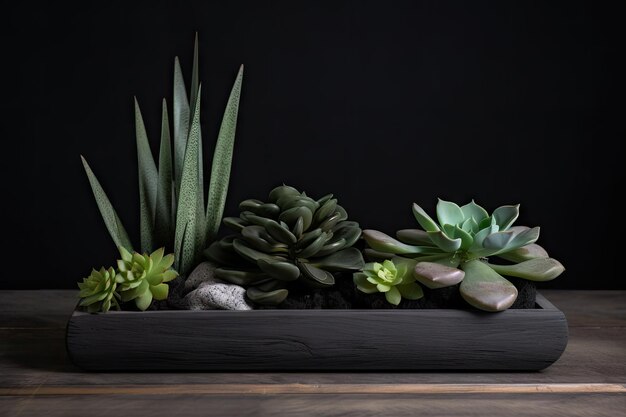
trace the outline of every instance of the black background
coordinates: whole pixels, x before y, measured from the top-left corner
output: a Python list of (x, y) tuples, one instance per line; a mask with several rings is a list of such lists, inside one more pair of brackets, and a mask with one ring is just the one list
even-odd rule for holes
[(189, 83), (194, 31), (199, 30), (206, 171), (222, 112), (239, 64), (246, 65), (227, 215), (234, 212), (239, 199), (264, 198), (272, 187), (284, 181), (318, 197), (331, 191), (362, 226), (391, 232), (417, 224), (409, 211), (413, 200), (432, 212), (438, 197), (463, 203), (473, 198), (490, 210), (502, 204), (522, 203), (521, 224), (542, 225), (541, 244), (566, 265), (567, 273), (546, 286), (564, 288), (626, 288), (620, 264), (624, 244), (615, 243), (624, 233), (625, 216), (616, 199), (623, 193), (624, 125), (624, 14), (608, 3), (484, 2), (310, 2), (278, 1), (154, 2), (83, 2), (71, 7), (57, 2), (3, 6), (0, 28), (2, 35), (2, 125), (2, 233), (4, 256), (1, 288), (70, 288), (94, 266), (111, 265), (117, 254), (101, 220), (79, 160), (79, 153), (86, 155), (134, 240), (138, 239), (138, 201), (132, 102), (133, 94), (138, 97), (155, 150), (158, 141), (161, 97), (171, 98), (173, 58), (179, 55)]

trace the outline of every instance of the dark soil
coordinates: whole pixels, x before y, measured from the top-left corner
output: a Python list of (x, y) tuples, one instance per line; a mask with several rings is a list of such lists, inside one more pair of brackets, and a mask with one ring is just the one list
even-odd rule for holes
[[(287, 299), (281, 305), (270, 308), (287, 309), (438, 309), (472, 309), (462, 298), (459, 291), (459, 285), (439, 289), (431, 290), (423, 286), (424, 292), (424, 298), (417, 300), (409, 300), (403, 299), (398, 306), (393, 306), (386, 301), (384, 294), (379, 293), (373, 294), (366, 294), (358, 291), (354, 285), (350, 274), (337, 274), (335, 286), (329, 289), (318, 289), (305, 292), (297, 289), (291, 290)], [(516, 278), (506, 278), (518, 288), (518, 296), (511, 308), (516, 309), (522, 309), (535, 308), (536, 286), (533, 282)]]

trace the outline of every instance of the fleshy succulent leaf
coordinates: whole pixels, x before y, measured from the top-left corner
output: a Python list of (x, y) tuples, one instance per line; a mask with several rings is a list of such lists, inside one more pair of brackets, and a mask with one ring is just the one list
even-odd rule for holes
[(379, 231), (367, 229), (369, 230), (363, 230), (362, 235), (365, 240), (371, 248), (378, 251), (397, 254), (407, 254), (428, 253), (432, 253), (434, 247), (407, 245)]
[(539, 258), (548, 258), (549, 256), (548, 252), (544, 248), (534, 242), (516, 249), (511, 250), (498, 254), (498, 256), (506, 260), (513, 262), (521, 262), (532, 259)]
[(173, 235), (172, 191), (173, 187), (173, 170), (171, 150), (171, 144), (167, 106), (165, 99), (163, 99), (162, 108), (162, 115), (161, 138), (159, 156), (158, 181), (154, 229), (155, 233), (155, 244), (159, 246), (164, 246), (172, 241)]
[(536, 258), (511, 265), (501, 265), (491, 264), (489, 265), (493, 270), (502, 275), (517, 277), (533, 281), (549, 281), (559, 276), (565, 269), (561, 263), (552, 258)]
[(447, 236), (443, 231), (437, 231), (433, 232), (428, 232), (431, 239), (440, 249), (446, 252), (454, 252), (460, 249), (462, 242), (461, 238), (452, 239)]
[(501, 231), (506, 231), (517, 219), (519, 215), (519, 204), (517, 205), (501, 206), (494, 210), (492, 217), (496, 219), (496, 224), (498, 224)]
[(396, 231), (396, 235), (397, 239), (405, 243), (413, 245), (419, 245), (430, 246), (434, 245), (426, 231), (418, 229), (404, 229)]
[(488, 212), (484, 208), (477, 204), (472, 200), (471, 202), (461, 207), (461, 210), (463, 214), (464, 219), (468, 220), (473, 219), (478, 224), (485, 219), (489, 217)]
[(174, 144), (174, 167), (176, 190), (176, 196), (178, 196), (178, 191), (180, 187), (189, 129), (191, 115), (187, 93), (178, 57), (176, 57), (174, 64), (173, 108)]
[(441, 230), (437, 224), (420, 206), (413, 202), (412, 211), (417, 221), (423, 229), (427, 232), (435, 232)]
[(465, 275), (464, 271), (452, 266), (434, 262), (417, 262), (413, 269), (414, 276), (417, 280), (417, 281), (431, 289), (441, 288), (455, 285), (462, 281)]
[(443, 226), (447, 224), (454, 225), (460, 224), (464, 221), (464, 217), (463, 213), (458, 205), (452, 202), (446, 201), (439, 198), (436, 210), (438, 220), (440, 225)]
[(517, 298), (518, 292), (514, 285), (501, 276), (485, 263), (479, 260), (472, 260), (461, 265), (465, 273), (465, 277), (461, 283), (460, 292), (465, 301), (471, 305), (479, 309), (492, 312), (501, 311), (505, 310), (511, 306)]

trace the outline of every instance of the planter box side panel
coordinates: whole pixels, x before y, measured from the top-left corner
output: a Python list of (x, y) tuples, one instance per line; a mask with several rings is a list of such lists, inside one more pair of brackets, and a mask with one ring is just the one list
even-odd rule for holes
[(75, 312), (68, 324), (67, 346), (72, 360), (81, 368), (91, 370), (538, 370), (547, 367), (559, 358), (567, 343), (567, 325), (563, 313), (545, 301), (544, 308), (528, 310), (510, 310), (495, 314), (457, 310), (290, 310), (228, 311), (181, 311), (117, 312), (95, 315)]

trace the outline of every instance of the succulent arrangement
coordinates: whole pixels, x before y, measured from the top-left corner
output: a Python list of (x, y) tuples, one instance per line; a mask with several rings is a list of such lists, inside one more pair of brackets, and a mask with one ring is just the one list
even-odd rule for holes
[(79, 296), (81, 300), (79, 305), (86, 307), (88, 312), (92, 313), (109, 311), (112, 306), (119, 310), (120, 306), (119, 302), (125, 302), (134, 301), (138, 309), (144, 311), (149, 307), (153, 300), (164, 300), (168, 297), (169, 287), (166, 283), (177, 277), (178, 273), (171, 268), (175, 258), (172, 254), (165, 256), (163, 247), (150, 254), (129, 253), (125, 248), (119, 247), (121, 259), (117, 261), (118, 270), (102, 268), (98, 271), (94, 269), (88, 277), (84, 278), (82, 283), (77, 283), (80, 289)]
[(289, 288), (297, 284), (313, 288), (331, 287), (335, 282), (334, 272), (349, 272), (359, 270), (364, 266), (362, 254), (358, 249), (352, 247), (362, 234), (359, 224), (349, 220), (346, 211), (331, 194), (314, 199), (292, 187), (285, 185), (272, 189), (266, 202), (252, 198), (239, 203), (240, 217), (225, 217), (224, 224), (237, 232), (212, 244), (205, 253), (209, 259), (223, 266), (216, 270), (216, 277), (246, 287), (248, 298), (258, 304), (269, 305), (279, 304), (287, 297)]
[[(201, 87), (198, 76), (198, 43), (196, 37), (190, 95), (188, 97), (178, 56), (174, 62), (173, 125), (173, 144), (167, 105), (164, 98), (162, 105), (162, 116), (158, 168), (153, 157), (139, 105), (135, 98), (135, 119), (138, 166), (140, 213), (140, 246), (142, 252), (147, 253), (162, 247), (173, 252), (172, 259), (174, 267), (183, 274), (188, 274), (201, 260), (201, 252), (216, 238), (222, 217), (228, 188), (233, 152), (238, 111), (243, 75), (243, 65), (239, 70), (228, 100), (215, 146), (207, 197), (205, 202), (202, 142), (200, 119), (200, 107)], [(103, 220), (115, 244), (122, 251), (121, 278), (122, 293), (127, 298), (132, 296), (140, 309), (145, 309), (153, 298), (167, 297), (167, 277), (172, 276), (168, 271), (160, 282), (150, 270), (161, 266), (165, 259), (170, 260), (169, 255), (153, 266), (151, 258), (136, 253), (130, 258), (133, 246), (120, 218), (85, 158), (81, 156), (82, 162)], [(107, 282), (108, 270), (103, 273), (96, 270), (84, 284), (85, 290), (97, 282)], [(98, 310), (108, 310), (115, 299), (107, 296)], [(142, 267), (149, 278), (137, 280), (136, 274)]]
[[(396, 265), (402, 265), (409, 270), (416, 281), (431, 289), (453, 286), (460, 283), (459, 291), (464, 299), (472, 306), (487, 311), (501, 311), (510, 307), (518, 296), (516, 287), (503, 276), (516, 277), (534, 281), (546, 281), (554, 279), (564, 271), (564, 267), (536, 243), (540, 231), (539, 227), (512, 226), (519, 216), (519, 205), (499, 207), (489, 215), (487, 211), (473, 201), (461, 207), (451, 202), (439, 200), (436, 211), (438, 222), (434, 220), (417, 204), (413, 204), (413, 214), (422, 229), (400, 229), (396, 234), (397, 239), (375, 230), (363, 230), (363, 236), (369, 247), (364, 252), (373, 259), (392, 259)], [(491, 257), (496, 257), (511, 263), (505, 264), (492, 262)], [(354, 280), (363, 283), (361, 275), (355, 275)]]
[[(198, 43), (196, 38), (190, 96), (188, 97), (178, 57), (174, 62), (173, 125), (173, 145), (166, 100), (162, 104), (162, 118), (158, 168), (153, 158), (138, 102), (135, 99), (135, 116), (139, 187), (141, 251), (149, 252), (161, 247), (174, 252), (174, 267), (182, 274), (187, 274), (199, 263), (202, 251), (215, 239), (221, 222), (228, 188), (243, 75), (243, 65), (239, 71), (227, 103), (215, 147), (207, 198), (205, 202), (200, 115), (201, 85), (198, 78)], [(120, 219), (86, 160), (82, 158), (83, 164), (103, 220), (116, 246), (132, 252), (133, 246)]]
[[(217, 241), (228, 190), (244, 67), (239, 70), (228, 99), (215, 146), (208, 189), (206, 194), (203, 167), (203, 145), (200, 121), (201, 85), (199, 81), (198, 44), (196, 36), (190, 94), (188, 96), (178, 57), (174, 61), (173, 117), (171, 123), (167, 103), (163, 100), (158, 164), (154, 159), (139, 105), (135, 99), (135, 130), (138, 167), (140, 214), (140, 250), (136, 251), (116, 211), (86, 160), (81, 156), (84, 168), (102, 218), (120, 254), (116, 268), (95, 270), (79, 284), (81, 304), (88, 312), (106, 312), (132, 301), (139, 310), (148, 310), (153, 300), (166, 300), (170, 292), (168, 283), (178, 276), (188, 277), (205, 256), (209, 260), (202, 273), (184, 283), (209, 284), (207, 277), (218, 279), (214, 291), (224, 291), (223, 285), (234, 285), (241, 298), (236, 305), (278, 306), (294, 289), (316, 291), (332, 287), (342, 274), (352, 274), (353, 290), (369, 294), (382, 293), (389, 304), (398, 306), (403, 299), (417, 300), (426, 296), (421, 284), (431, 290), (459, 285), (459, 293), (471, 306), (488, 311), (501, 311), (510, 307), (518, 295), (516, 288), (505, 276), (537, 281), (552, 280), (563, 272), (563, 266), (538, 245), (539, 229), (513, 225), (519, 214), (519, 206), (501, 206), (490, 214), (473, 201), (462, 206), (441, 199), (437, 205), (435, 222), (418, 204), (413, 204), (413, 213), (422, 229), (400, 229), (394, 238), (376, 230), (361, 230), (359, 223), (349, 220), (347, 212), (331, 194), (315, 199), (291, 186), (283, 185), (273, 189), (266, 200), (248, 199), (239, 203), (240, 217), (225, 217), (222, 223), (235, 232)], [(362, 252), (354, 246), (362, 237), (369, 247), (363, 251), (370, 262), (365, 264)], [(202, 286), (202, 293), (208, 293), (214, 287)]]

